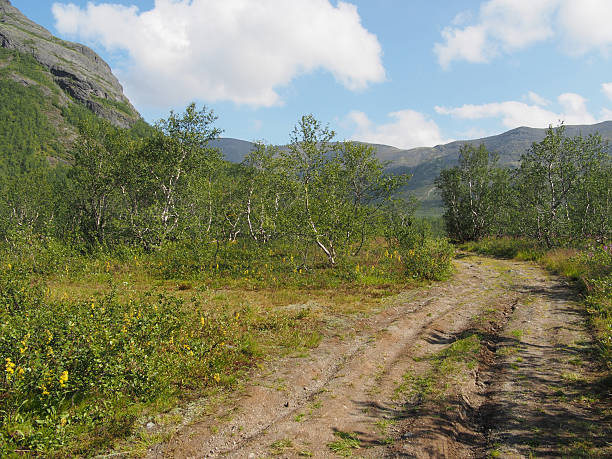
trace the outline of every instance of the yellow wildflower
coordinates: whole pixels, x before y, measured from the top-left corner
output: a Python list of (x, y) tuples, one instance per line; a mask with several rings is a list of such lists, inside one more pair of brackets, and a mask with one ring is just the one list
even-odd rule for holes
[(68, 371), (66, 370), (64, 370), (60, 376), (59, 381), (61, 387), (65, 387), (66, 383), (68, 380)]
[(216, 382), (220, 382), (220, 378), (221, 380), (219, 373), (215, 373), (213, 376), (213, 377)]
[(205, 324), (205, 319), (202, 315), (200, 318), (201, 326), (204, 326)]
[(43, 396), (44, 395), (49, 395), (49, 391), (47, 389), (45, 385), (44, 385), (42, 386), (41, 387)]
[(11, 358), (6, 358), (5, 361), (6, 361), (5, 368), (6, 373), (10, 376), (9, 377), (14, 374), (14, 370), (16, 365), (12, 362)]

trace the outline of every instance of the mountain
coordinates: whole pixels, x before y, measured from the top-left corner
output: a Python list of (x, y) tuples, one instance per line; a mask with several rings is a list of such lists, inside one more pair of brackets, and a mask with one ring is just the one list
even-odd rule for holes
[[(393, 173), (408, 173), (412, 175), (408, 187), (408, 191), (422, 200), (422, 213), (431, 214), (440, 214), (441, 204), (433, 182), (442, 170), (456, 165), (460, 148), (464, 145), (469, 144), (479, 145), (483, 143), (488, 150), (499, 155), (499, 163), (506, 166), (513, 167), (518, 165), (521, 155), (529, 149), (534, 142), (539, 142), (545, 137), (546, 129), (519, 127), (498, 135), (477, 139), (456, 141), (443, 145), (432, 147), (422, 147), (405, 150), (390, 146), (377, 144), (370, 144), (376, 149), (377, 155), (382, 161), (389, 162), (389, 170)], [(222, 138), (215, 141), (214, 145), (222, 150), (229, 161), (240, 162), (252, 147), (254, 143), (228, 138)], [(571, 137), (580, 134), (584, 136), (591, 134), (598, 133), (612, 145), (612, 120), (592, 125), (572, 125), (566, 126), (566, 134)]]
[(88, 47), (56, 38), (46, 29), (29, 20), (7, 0), (0, 0), (0, 127), (0, 169), (6, 169), (6, 163), (19, 164), (29, 157), (45, 157), (51, 160), (68, 158), (67, 150), (76, 136), (78, 123), (84, 119), (96, 120), (105, 119), (119, 127), (142, 129), (146, 124), (124, 94), (122, 87), (106, 62)]
[[(0, 47), (30, 55), (41, 65), (47, 69), (54, 82), (65, 94), (82, 103), (95, 113), (119, 126), (130, 127), (141, 117), (123, 93), (123, 89), (106, 62), (91, 49), (83, 45), (65, 41), (55, 37), (46, 29), (28, 19), (7, 0), (0, 0)], [(16, 75), (15, 80), (26, 86), (33, 83), (27, 79), (27, 75)]]
[(209, 142), (209, 146), (221, 150), (226, 160), (234, 163), (238, 163), (242, 162), (246, 155), (252, 150), (255, 145), (253, 142), (231, 138), (219, 138)]

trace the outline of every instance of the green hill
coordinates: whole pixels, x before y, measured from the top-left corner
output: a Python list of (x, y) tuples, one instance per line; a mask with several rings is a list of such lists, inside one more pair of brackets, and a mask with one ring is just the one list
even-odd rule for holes
[(79, 121), (85, 118), (105, 119), (118, 126), (142, 128), (145, 123), (123, 94), (121, 86), (106, 63), (96, 54), (85, 46), (60, 40), (24, 16), (6, 0), (0, 1), (0, 165), (19, 164), (31, 157), (46, 158), (52, 162), (69, 159), (67, 151), (76, 134)]

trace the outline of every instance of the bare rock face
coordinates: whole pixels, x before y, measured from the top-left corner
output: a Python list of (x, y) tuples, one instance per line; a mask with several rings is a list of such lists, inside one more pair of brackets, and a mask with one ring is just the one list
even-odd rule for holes
[(7, 0), (0, 0), (0, 47), (16, 50), (33, 56), (35, 60), (48, 69), (57, 85), (74, 99), (84, 104), (96, 114), (121, 127), (130, 127), (141, 117), (124, 95), (122, 86), (112, 72), (108, 64), (91, 49), (83, 45), (62, 40), (54, 36), (46, 29), (28, 19)]

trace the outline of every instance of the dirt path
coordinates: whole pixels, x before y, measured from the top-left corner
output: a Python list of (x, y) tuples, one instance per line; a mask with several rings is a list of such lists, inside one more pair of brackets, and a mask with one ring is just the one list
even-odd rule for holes
[(349, 331), (341, 324), (335, 325), (341, 333), (330, 334), (308, 357), (283, 359), (272, 363), (254, 377), (245, 389), (198, 422), (182, 429), (170, 442), (150, 450), (150, 457), (204, 458), (323, 457), (347, 456), (366, 457), (492, 457), (567, 456), (586, 454), (612, 454), (609, 399), (601, 395), (602, 389), (594, 383), (600, 378), (587, 357), (591, 346), (578, 305), (568, 287), (530, 264), (471, 257), (457, 260), (457, 273), (451, 281), (399, 295), (378, 314), (352, 322)]

